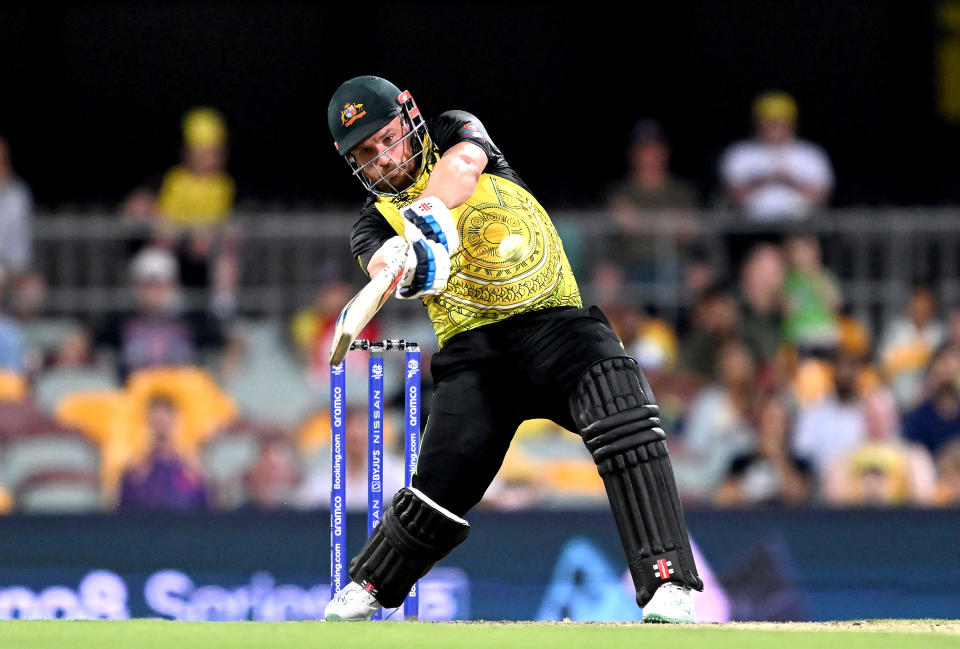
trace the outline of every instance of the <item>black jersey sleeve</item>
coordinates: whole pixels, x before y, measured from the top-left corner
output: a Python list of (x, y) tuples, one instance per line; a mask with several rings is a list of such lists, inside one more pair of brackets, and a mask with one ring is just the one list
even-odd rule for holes
[(488, 159), (484, 172), (504, 177), (526, 188), (527, 187), (507, 162), (503, 154), (490, 138), (483, 124), (472, 114), (465, 111), (451, 110), (443, 113), (429, 122), (428, 126), (431, 137), (438, 148), (441, 157), (448, 149), (461, 142), (468, 141), (482, 147)]
[(439, 150), (441, 155), (453, 146), (461, 142), (468, 141), (480, 146), (487, 155), (488, 160), (494, 161), (498, 158), (502, 158), (502, 154), (490, 138), (481, 122), (473, 114), (464, 111), (452, 110), (443, 113), (429, 123), (429, 131)]
[(351, 230), (351, 248), (353, 256), (357, 260), (364, 272), (367, 272), (367, 267), (372, 256), (383, 244), (386, 240), (396, 235), (396, 233), (376, 207), (375, 201), (369, 197), (363, 207), (359, 218), (354, 224)]

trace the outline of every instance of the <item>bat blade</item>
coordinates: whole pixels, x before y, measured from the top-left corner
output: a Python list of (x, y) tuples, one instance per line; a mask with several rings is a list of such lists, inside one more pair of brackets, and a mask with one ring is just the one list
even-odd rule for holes
[(355, 295), (342, 310), (337, 320), (330, 355), (330, 365), (336, 365), (343, 361), (352, 343), (388, 299), (403, 277), (404, 269), (401, 264), (400, 269), (393, 273), (389, 267), (384, 268), (370, 280), (368, 284)]

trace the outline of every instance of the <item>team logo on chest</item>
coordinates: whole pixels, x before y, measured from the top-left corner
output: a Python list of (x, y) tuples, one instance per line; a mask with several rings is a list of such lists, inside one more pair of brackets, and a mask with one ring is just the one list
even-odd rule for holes
[(362, 103), (347, 103), (342, 110), (340, 115), (343, 126), (348, 127), (353, 124), (357, 120), (361, 118), (365, 115)]

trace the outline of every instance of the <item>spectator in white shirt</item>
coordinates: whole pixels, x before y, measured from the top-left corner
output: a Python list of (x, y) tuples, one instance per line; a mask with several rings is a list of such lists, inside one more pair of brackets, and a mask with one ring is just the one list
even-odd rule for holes
[(0, 135), (0, 264), (15, 277), (23, 275), (31, 262), (31, 224), (32, 200), (29, 188), (15, 173), (12, 164), (7, 140)]
[(889, 380), (900, 409), (910, 409), (916, 406), (922, 397), (923, 381), (926, 369), (936, 349), (945, 341), (947, 334), (944, 324), (937, 317), (938, 307), (932, 287), (924, 284), (917, 284), (912, 289), (906, 314), (893, 320), (886, 328), (879, 350), (879, 357), (885, 374)]
[(760, 95), (753, 103), (755, 138), (734, 143), (723, 154), (720, 167), (721, 177), (730, 203), (735, 207), (743, 210), (752, 221), (771, 222), (805, 218), (816, 208), (824, 206), (828, 201), (834, 182), (833, 171), (828, 157), (821, 147), (796, 137), (797, 106), (792, 97), (784, 92), (772, 91)]
[(795, 455), (811, 464), (818, 479), (823, 480), (830, 466), (863, 442), (866, 438), (866, 421), (863, 403), (857, 384), (862, 365), (859, 359), (850, 355), (841, 355), (837, 360), (834, 370), (834, 393), (813, 406), (801, 411), (797, 421), (792, 445)]
[(715, 490), (723, 481), (733, 458), (750, 453), (756, 448), (756, 433), (751, 420), (751, 407), (756, 378), (756, 367), (748, 348), (738, 339), (730, 339), (719, 345), (716, 360), (717, 380), (700, 391), (690, 403), (683, 439), (684, 451), (675, 463), (676, 479), (681, 493), (689, 499), (710, 500)]

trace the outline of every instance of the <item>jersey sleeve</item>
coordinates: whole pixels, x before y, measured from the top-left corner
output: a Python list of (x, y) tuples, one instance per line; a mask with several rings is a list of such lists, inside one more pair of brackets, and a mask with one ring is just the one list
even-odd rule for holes
[(456, 144), (466, 141), (474, 143), (483, 149), (489, 161), (496, 163), (502, 159), (503, 155), (490, 138), (481, 122), (472, 114), (464, 111), (452, 110), (440, 114), (430, 125), (430, 134), (439, 149), (441, 155)]
[(441, 114), (430, 122), (429, 129), (431, 138), (438, 148), (441, 156), (450, 148), (459, 143), (466, 141), (474, 143), (484, 151), (488, 160), (483, 172), (505, 178), (517, 184), (528, 191), (529, 189), (513, 168), (507, 162), (503, 154), (490, 138), (483, 124), (472, 114), (464, 111), (452, 110)]
[(362, 208), (360, 217), (354, 224), (351, 230), (351, 249), (354, 257), (360, 265), (362, 270), (366, 273), (369, 262), (374, 253), (381, 247), (386, 240), (397, 234), (377, 209), (374, 200), (368, 200)]

